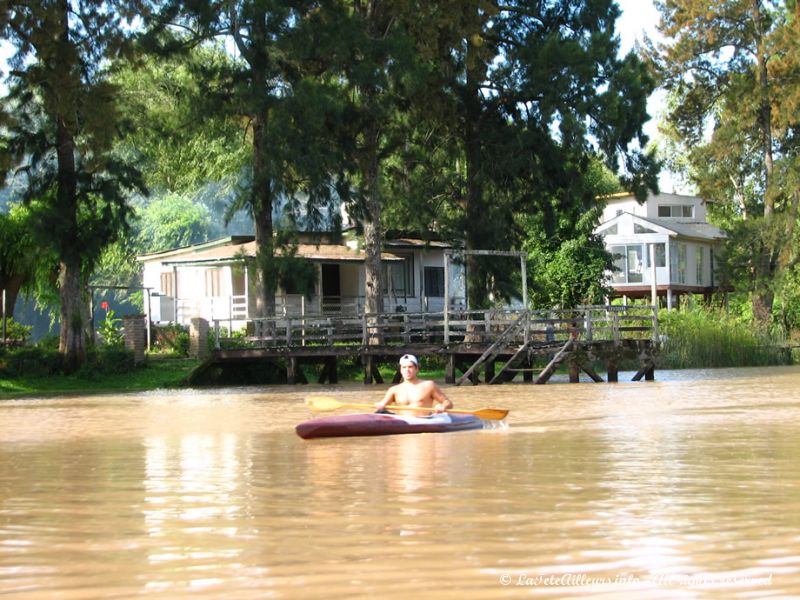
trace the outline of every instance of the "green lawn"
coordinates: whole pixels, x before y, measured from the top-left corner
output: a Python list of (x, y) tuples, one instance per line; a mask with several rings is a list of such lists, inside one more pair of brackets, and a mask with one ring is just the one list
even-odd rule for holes
[(163, 358), (149, 358), (145, 364), (128, 373), (110, 375), (82, 376), (78, 375), (31, 378), (0, 378), (0, 399), (34, 395), (49, 395), (71, 393), (128, 392), (180, 386), (182, 380), (198, 365), (199, 361), (191, 359)]
[[(17, 378), (8, 378), (0, 377), (0, 400), (18, 397), (66, 394), (85, 394), (111, 392), (126, 392), (181, 387), (183, 381), (200, 362), (192, 359), (176, 358), (150, 357), (145, 364), (128, 373), (112, 375), (93, 375), (89, 377), (76, 375), (64, 376)], [(363, 382), (363, 370), (359, 368), (340, 373), (340, 382), (344, 383), (348, 381)], [(444, 379), (444, 369), (429, 369), (419, 374), (424, 378), (440, 381)], [(390, 384), (396, 372), (393, 366), (381, 366), (380, 371), (385, 383)], [(314, 373), (308, 372), (310, 382), (315, 381)]]

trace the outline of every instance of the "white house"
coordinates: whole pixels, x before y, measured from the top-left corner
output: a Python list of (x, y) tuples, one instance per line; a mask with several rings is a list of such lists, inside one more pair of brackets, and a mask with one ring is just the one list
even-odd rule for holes
[[(255, 315), (255, 288), (247, 259), (256, 257), (254, 236), (233, 236), (196, 245), (137, 256), (143, 267), (143, 286), (149, 290), (151, 320), (155, 322), (175, 322), (186, 325), (192, 317), (229, 321), (230, 330), (241, 328)], [(398, 239), (385, 242), (381, 258), (384, 268), (384, 309), (388, 312), (441, 312), (444, 306), (446, 271), (450, 280), (447, 292), (451, 306), (463, 306), (465, 295), (464, 267), (452, 260), (446, 252), (447, 244), (413, 239)], [(315, 270), (316, 279), (313, 296), (309, 298), (280, 288), (276, 296), (276, 311), (280, 315), (362, 314), (364, 305), (365, 274), (364, 255), (355, 242), (334, 243), (329, 236), (317, 234), (316, 240), (306, 236), (298, 246), (296, 256), (311, 262)]]
[(616, 272), (609, 273), (610, 283), (616, 295), (626, 298), (650, 298), (654, 305), (659, 297), (665, 297), (667, 307), (671, 308), (676, 297), (682, 294), (702, 294), (707, 296), (720, 289), (715, 278), (715, 257), (725, 236), (724, 232), (706, 221), (706, 202), (699, 197), (670, 194), (651, 195), (640, 205), (632, 194), (619, 194), (608, 198), (600, 223), (594, 231), (604, 238), (606, 247), (615, 257)]

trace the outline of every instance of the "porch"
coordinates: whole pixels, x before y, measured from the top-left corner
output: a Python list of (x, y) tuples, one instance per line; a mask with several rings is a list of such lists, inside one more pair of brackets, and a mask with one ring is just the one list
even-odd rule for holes
[[(250, 320), (244, 338), (230, 338), (224, 320), (212, 322), (216, 349), (206, 365), (277, 360), (285, 360), (288, 383), (307, 383), (301, 365), (312, 363), (324, 365), (319, 382), (335, 383), (338, 379), (336, 362), (344, 357), (359, 359), (364, 366), (364, 383), (383, 382), (377, 369), (380, 364), (395, 364), (401, 354), (437, 355), (445, 359), (448, 383), (478, 382), (482, 373), (486, 383), (508, 382), (521, 373), (525, 381), (546, 382), (560, 364), (569, 365), (571, 381), (578, 381), (581, 370), (595, 381), (603, 381), (591, 365), (602, 361), (607, 367), (608, 381), (617, 381), (618, 366), (624, 358), (638, 362), (636, 378), (652, 379), (658, 335), (657, 317), (653, 307), (595, 306), (568, 310), (534, 311), (525, 310), (447, 311), (436, 313), (384, 313), (380, 315), (325, 315), (287, 316)], [(536, 356), (549, 360), (544, 368), (533, 368)]]

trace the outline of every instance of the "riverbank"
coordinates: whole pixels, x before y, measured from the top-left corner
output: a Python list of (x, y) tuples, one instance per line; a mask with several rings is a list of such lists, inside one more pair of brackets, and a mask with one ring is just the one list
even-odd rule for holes
[(38, 395), (73, 394), (86, 394), (112, 392), (125, 392), (142, 391), (163, 388), (180, 388), (183, 381), (200, 362), (194, 359), (169, 357), (165, 358), (149, 358), (145, 364), (125, 373), (97, 373), (74, 375), (57, 375), (46, 377), (28, 377), (0, 378), (0, 400)]
[[(0, 377), (0, 400), (36, 396), (46, 396), (66, 394), (90, 394), (116, 392), (130, 392), (163, 389), (174, 389), (186, 387), (186, 379), (201, 362), (195, 359), (157, 356), (148, 358), (145, 364), (124, 373), (83, 372), (75, 375), (67, 375)], [(344, 372), (344, 381), (362, 381), (363, 373), (360, 369), (353, 368)], [(426, 378), (440, 380), (444, 378), (444, 369), (426, 369), (420, 374)], [(384, 381), (390, 382), (395, 373), (388, 367), (380, 369)]]

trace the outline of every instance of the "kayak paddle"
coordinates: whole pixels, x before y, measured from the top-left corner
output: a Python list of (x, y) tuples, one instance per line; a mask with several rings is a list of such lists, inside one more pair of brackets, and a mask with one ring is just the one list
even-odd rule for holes
[[(329, 412), (341, 408), (374, 409), (374, 406), (367, 404), (346, 403), (340, 402), (334, 398), (327, 396), (312, 396), (306, 398), (306, 403), (313, 411), (322, 412)], [(491, 408), (484, 408), (472, 411), (464, 410), (450, 409), (444, 412), (452, 413), (467, 414), (473, 415), (485, 420), (501, 420), (505, 418), (509, 411), (507, 410)], [(391, 405), (387, 408), (403, 411), (419, 411), (430, 412), (432, 408), (395, 405)]]

